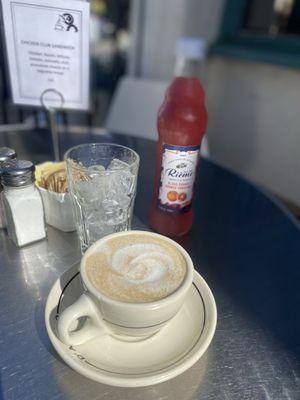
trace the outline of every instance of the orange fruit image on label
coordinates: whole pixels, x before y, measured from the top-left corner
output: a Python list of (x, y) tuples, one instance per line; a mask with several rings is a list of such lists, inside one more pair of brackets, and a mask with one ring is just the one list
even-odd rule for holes
[(167, 198), (171, 201), (173, 202), (177, 200), (178, 198), (178, 193), (175, 191), (169, 191), (167, 194)]

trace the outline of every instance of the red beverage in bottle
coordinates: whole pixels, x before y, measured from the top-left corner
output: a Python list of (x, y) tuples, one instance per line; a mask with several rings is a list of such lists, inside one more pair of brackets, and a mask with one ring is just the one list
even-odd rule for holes
[(193, 196), (193, 189), (198, 165), (200, 146), (207, 124), (207, 113), (205, 105), (205, 94), (199, 80), (194, 77), (176, 77), (168, 89), (163, 103), (159, 111), (157, 124), (158, 128), (159, 138), (157, 145), (156, 171), (153, 196), (150, 217), (150, 225), (156, 231), (168, 236), (180, 236), (188, 232), (191, 228), (193, 220), (192, 200)]

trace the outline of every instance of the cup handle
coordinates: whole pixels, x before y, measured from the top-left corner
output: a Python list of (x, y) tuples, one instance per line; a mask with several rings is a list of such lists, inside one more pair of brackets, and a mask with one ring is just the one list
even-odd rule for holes
[[(67, 345), (79, 345), (97, 336), (108, 334), (108, 330), (98, 309), (87, 293), (83, 293), (79, 299), (60, 314), (58, 321), (57, 328), (59, 339)], [(84, 324), (79, 330), (70, 331), (71, 324), (81, 317), (88, 317)]]

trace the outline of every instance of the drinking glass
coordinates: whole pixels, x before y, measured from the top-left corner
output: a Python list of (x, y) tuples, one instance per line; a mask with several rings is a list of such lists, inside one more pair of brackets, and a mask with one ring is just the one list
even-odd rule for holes
[(80, 241), (81, 250), (82, 254), (97, 240), (111, 233), (129, 230), (131, 226), (139, 165), (139, 155), (131, 149), (120, 145), (105, 143), (93, 143), (76, 146), (68, 150), (65, 155), (67, 167), (68, 186), (72, 199), (76, 226)]

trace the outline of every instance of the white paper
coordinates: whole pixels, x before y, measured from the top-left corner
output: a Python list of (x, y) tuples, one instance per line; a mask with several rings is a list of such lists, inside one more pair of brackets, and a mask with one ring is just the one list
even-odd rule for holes
[(42, 93), (48, 105), (59, 107), (63, 101), (62, 107), (69, 109), (87, 109), (89, 102), (89, 3), (76, 0), (2, 0), (3, 15), (7, 53), (11, 82), (13, 101), (17, 104), (40, 106)]

